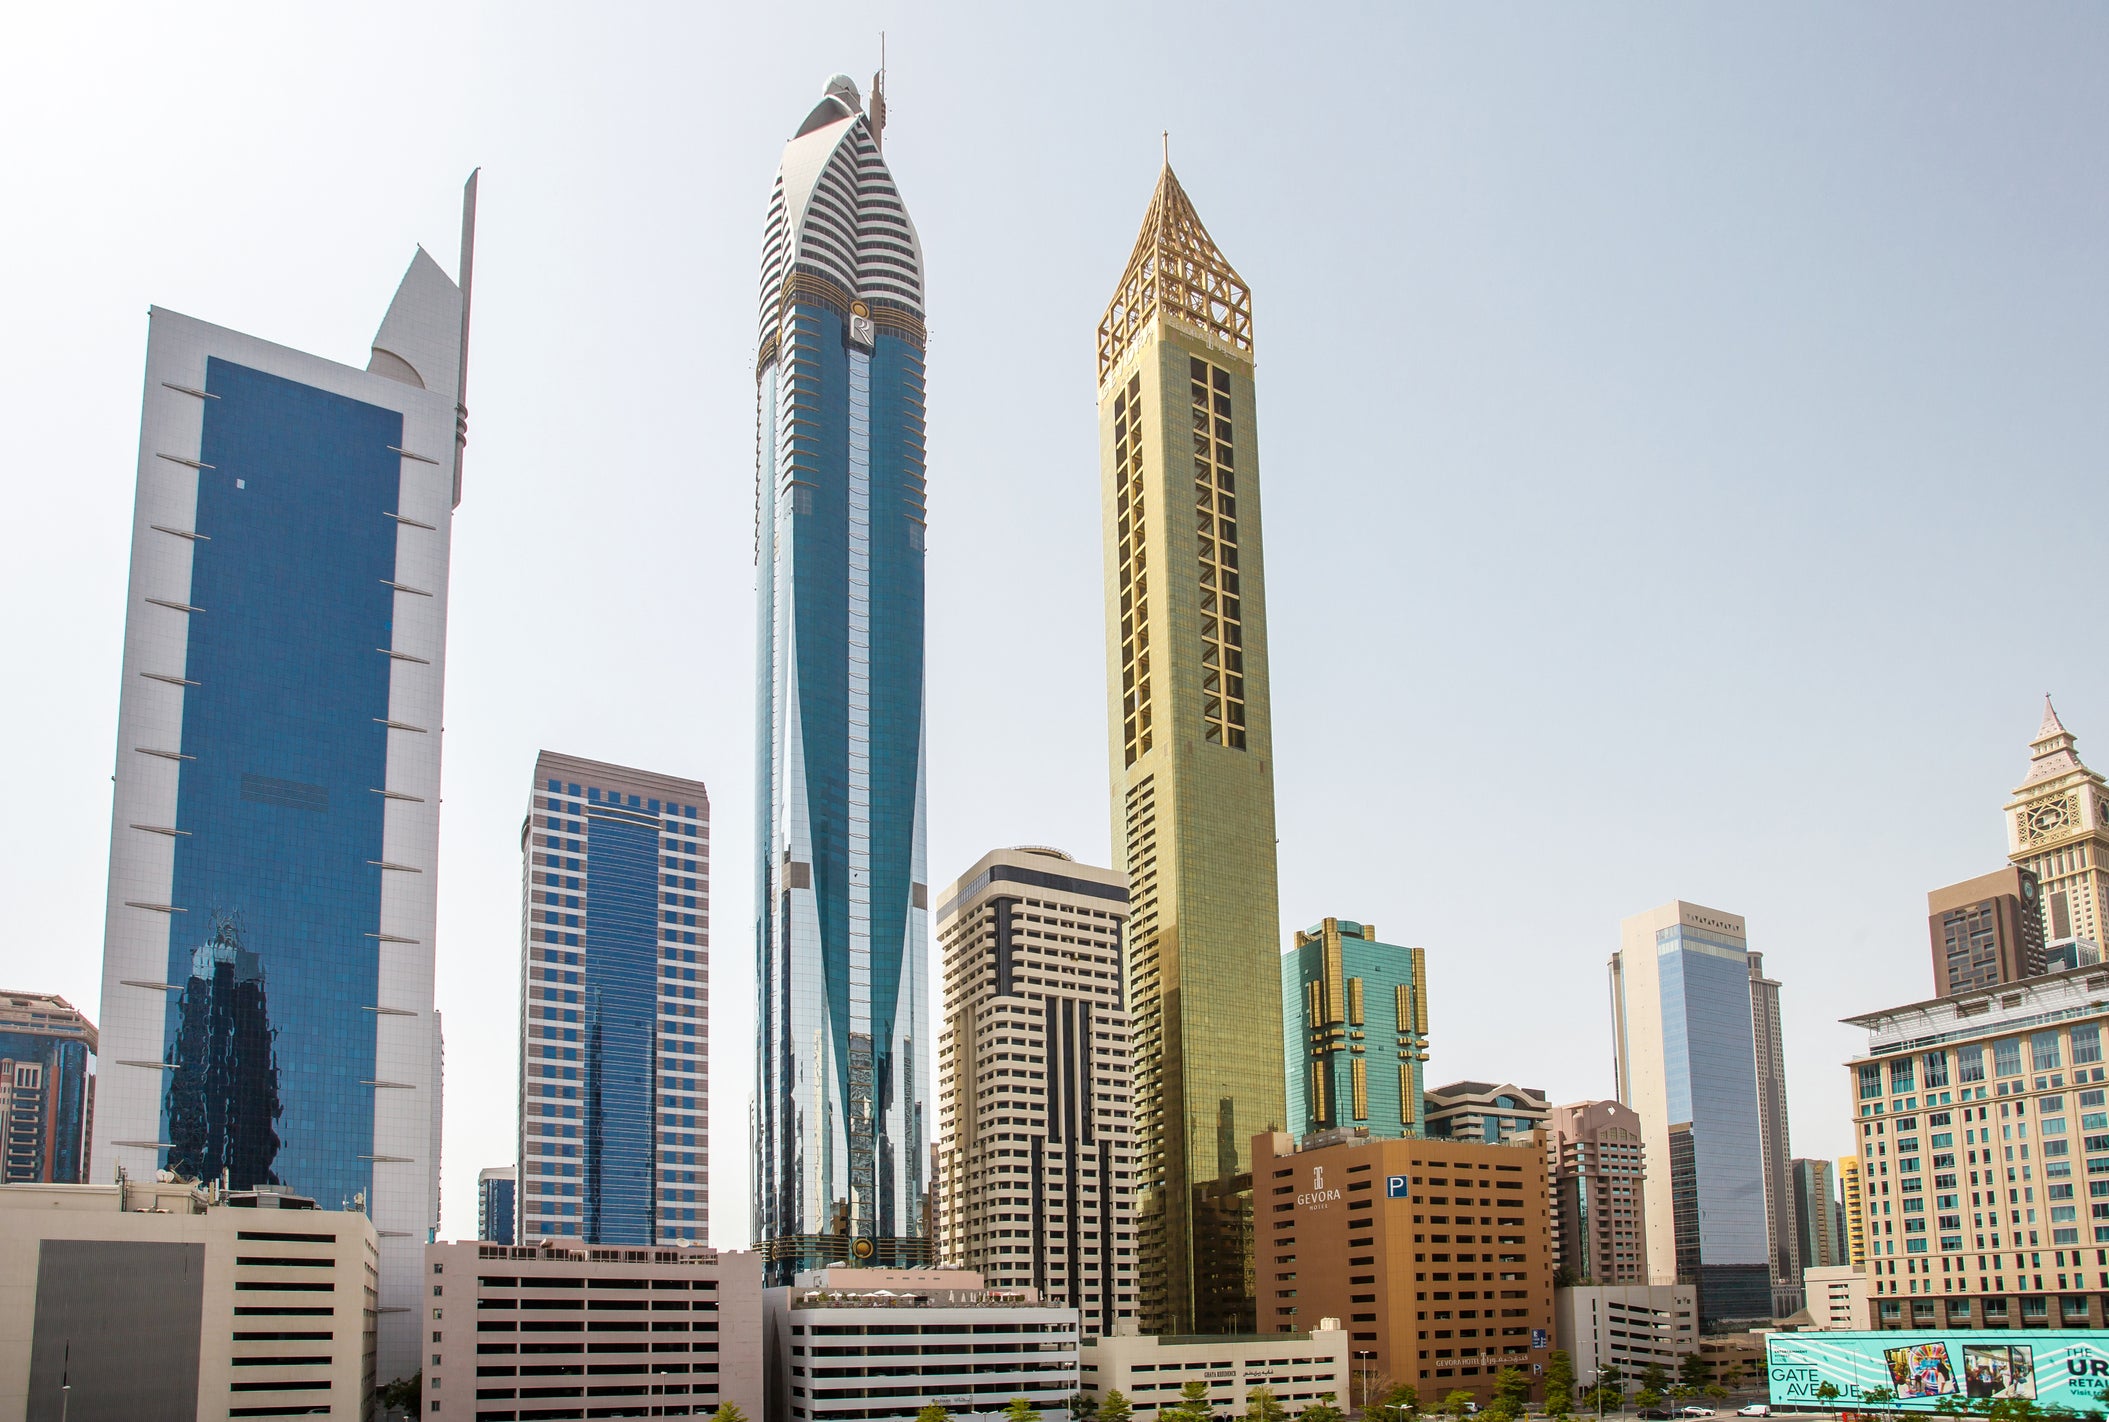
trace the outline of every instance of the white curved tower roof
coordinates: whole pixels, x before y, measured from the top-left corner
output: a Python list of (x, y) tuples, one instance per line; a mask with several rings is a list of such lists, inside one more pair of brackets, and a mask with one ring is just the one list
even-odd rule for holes
[(785, 148), (769, 206), (760, 275), (760, 327), (764, 342), (774, 332), (786, 283), (799, 273), (834, 285), (845, 300), (862, 300), (876, 310), (891, 309), (909, 314), (919, 328), (923, 315), (923, 270), (919, 240), (882, 154), (878, 135), (853, 82), (838, 74), (830, 79), (824, 95)]

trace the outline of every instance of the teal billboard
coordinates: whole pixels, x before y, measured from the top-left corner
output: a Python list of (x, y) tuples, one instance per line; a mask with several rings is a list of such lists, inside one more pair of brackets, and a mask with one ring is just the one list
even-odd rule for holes
[[(2109, 1332), (2030, 1330), (1939, 1333), (1935, 1331), (1815, 1332), (1771, 1335), (1767, 1341), (1768, 1398), (1773, 1406), (1852, 1407), (1874, 1396), (1871, 1407), (1950, 1414), (1992, 1400), (2026, 1398), (2043, 1408), (2064, 1407), (2076, 1413), (2101, 1412), (2109, 1389)], [(1826, 1382), (1836, 1389), (1835, 1398), (1818, 1394)]]

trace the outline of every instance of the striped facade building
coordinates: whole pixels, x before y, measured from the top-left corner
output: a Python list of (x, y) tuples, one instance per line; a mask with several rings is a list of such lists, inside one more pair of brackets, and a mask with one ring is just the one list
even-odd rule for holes
[(1056, 849), (1023, 848), (990, 852), (943, 892), (937, 909), (947, 1012), (938, 1037), (937, 1247), (945, 1265), (975, 1270), (993, 1287), (1030, 1287), (1049, 1302), (1078, 1309), (1083, 1337), (1107, 1337), (1136, 1319), (1132, 1203), (1134, 1172), (1129, 1024), (1119, 956), (1128, 892), (1120, 872), (1077, 863)]
[(538, 757), (530, 809), (521, 835), (523, 889), (516, 1241), (643, 1246), (708, 1238), (709, 814), (706, 789), (696, 782), (545, 751)]

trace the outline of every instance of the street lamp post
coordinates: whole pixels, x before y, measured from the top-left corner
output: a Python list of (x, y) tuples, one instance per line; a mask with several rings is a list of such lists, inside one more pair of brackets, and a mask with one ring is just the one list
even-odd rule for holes
[(1357, 1350), (1357, 1357), (1362, 1360), (1361, 1369), (1362, 1394), (1361, 1411), (1366, 1414), (1369, 1404), (1369, 1392), (1370, 1384), (1368, 1359), (1372, 1356), (1370, 1350)]

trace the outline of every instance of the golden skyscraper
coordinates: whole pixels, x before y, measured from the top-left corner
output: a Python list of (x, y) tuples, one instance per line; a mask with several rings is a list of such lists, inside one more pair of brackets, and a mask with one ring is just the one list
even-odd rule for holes
[(1254, 1330), (1250, 1137), (1285, 1122), (1274, 806), (1249, 290), (1213, 242), (1167, 163), (1098, 336), (1098, 389), (1106, 563), (1114, 845), (1131, 883), (1126, 962), (1134, 1030), (1138, 1289), (1142, 1331), (1163, 1334)]

